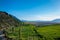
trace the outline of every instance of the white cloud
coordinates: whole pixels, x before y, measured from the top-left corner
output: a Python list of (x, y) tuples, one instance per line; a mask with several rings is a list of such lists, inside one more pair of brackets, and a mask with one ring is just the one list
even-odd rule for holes
[(56, 14), (51, 13), (53, 14), (41, 15), (37, 15), (28, 17), (22, 18), (25, 20), (38, 20), (49, 21), (56, 19), (60, 19), (60, 17), (59, 13), (54, 13)]

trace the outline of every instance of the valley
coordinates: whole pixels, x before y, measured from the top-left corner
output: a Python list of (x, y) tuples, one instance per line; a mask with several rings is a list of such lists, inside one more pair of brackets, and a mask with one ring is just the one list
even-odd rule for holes
[(22, 21), (16, 18), (16, 17), (9, 14), (5, 12), (0, 12), (0, 40), (60, 40), (60, 22), (57, 22), (55, 19), (53, 23), (53, 21), (33, 21), (35, 22), (29, 21)]

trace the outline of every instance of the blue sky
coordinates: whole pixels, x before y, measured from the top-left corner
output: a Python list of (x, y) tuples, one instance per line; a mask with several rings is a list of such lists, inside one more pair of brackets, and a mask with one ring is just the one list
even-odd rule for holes
[(4, 11), (8, 12), (8, 13), (13, 15), (17, 17), (18, 19), (23, 20), (46, 20), (50, 21), (51, 20), (60, 18), (60, 0), (0, 0), (0, 11)]

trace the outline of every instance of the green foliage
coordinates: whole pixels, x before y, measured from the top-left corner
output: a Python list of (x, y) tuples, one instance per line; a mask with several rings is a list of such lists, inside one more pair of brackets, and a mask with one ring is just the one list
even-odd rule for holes
[[(44, 27), (36, 27), (32, 25), (29, 25), (27, 26), (26, 24), (25, 26), (20, 26), (20, 27), (14, 27), (14, 29), (12, 30), (12, 28), (11, 27), (5, 31), (7, 31), (7, 35), (9, 38), (12, 38), (17, 40), (22, 39), (22, 40), (55, 40), (60, 37), (60, 25), (56, 24), (55, 25), (49, 25)], [(34, 31), (34, 28), (38, 33), (37, 33)], [(42, 36), (42, 38), (40, 36)], [(19, 33), (20, 32), (20, 34)], [(38, 34), (40, 34), (38, 35)], [(39, 35), (41, 35), (39, 36)], [(13, 31), (13, 32), (12, 32)], [(19, 37), (20, 36), (20, 37)], [(16, 38), (17, 38), (17, 39)]]
[[(14, 27), (14, 29), (12, 30), (12, 27), (9, 28), (9, 29), (6, 30), (7, 31), (7, 35), (9, 38), (14, 38), (14, 37), (19, 39), (19, 36), (20, 36), (20, 39), (28, 39), (28, 38), (33, 39), (33, 35), (35, 35), (35, 32), (33, 30), (35, 26), (29, 25), (27, 26)], [(20, 32), (20, 35), (19, 32)], [(14, 31), (13, 30), (14, 30)], [(13, 31), (13, 32), (12, 32)]]

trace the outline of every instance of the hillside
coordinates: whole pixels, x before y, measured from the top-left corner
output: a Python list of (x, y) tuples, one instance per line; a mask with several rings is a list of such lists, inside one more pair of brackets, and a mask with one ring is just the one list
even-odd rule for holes
[(17, 26), (22, 22), (16, 18), (16, 17), (11, 15), (6, 12), (0, 11), (0, 27), (6, 27), (13, 26)]
[(60, 24), (56, 24), (52, 25), (48, 25), (43, 27), (36, 27), (32, 25), (26, 25), (28, 26), (24, 25), (26, 26), (16, 27), (13, 29), (11, 29), (11, 27), (5, 31), (9, 32), (7, 34), (7, 35), (9, 38), (13, 38), (11, 39), (14, 40), (14, 39), (17, 40), (21, 39), (19, 40), (59, 40), (60, 38)]

